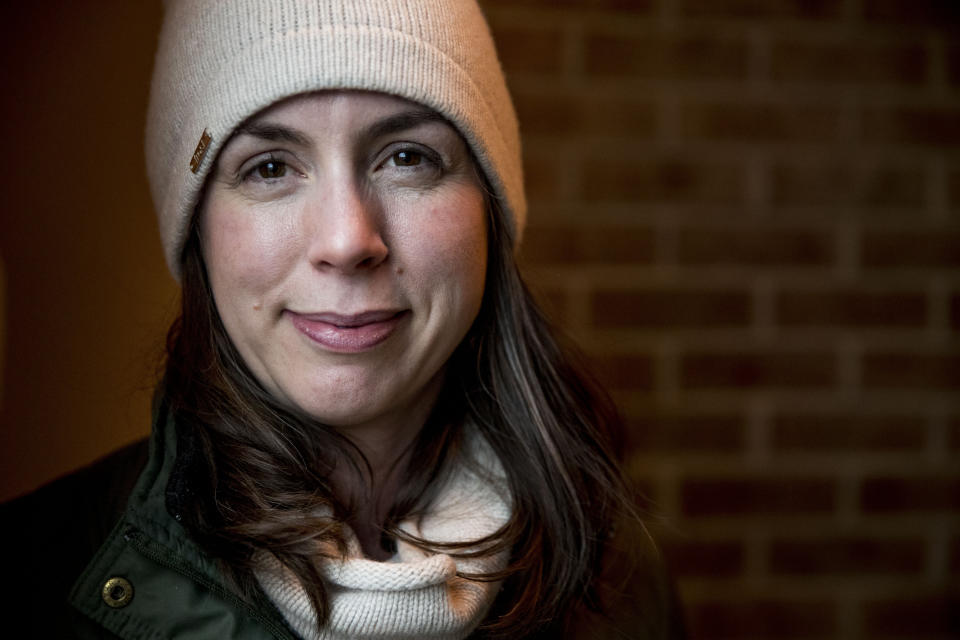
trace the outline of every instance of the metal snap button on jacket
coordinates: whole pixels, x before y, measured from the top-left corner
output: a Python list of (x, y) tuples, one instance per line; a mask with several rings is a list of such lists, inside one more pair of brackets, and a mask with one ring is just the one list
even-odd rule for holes
[(134, 592), (132, 584), (127, 580), (121, 577), (112, 577), (104, 583), (101, 594), (104, 602), (109, 606), (115, 608), (121, 608), (127, 606), (133, 598)]

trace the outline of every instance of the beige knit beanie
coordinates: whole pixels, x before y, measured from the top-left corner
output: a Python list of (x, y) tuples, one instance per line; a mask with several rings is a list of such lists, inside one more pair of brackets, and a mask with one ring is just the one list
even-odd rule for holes
[(168, 0), (156, 58), (147, 120), (146, 143), (147, 170), (168, 266), (179, 279), (180, 257), (189, 224), (203, 185), (219, 151), (237, 125), (255, 113), (287, 96), (322, 89), (363, 89), (397, 95), (433, 108), (457, 127), (473, 151), (505, 213), (516, 246), (522, 233), (526, 212), (517, 121), (486, 22), (475, 0)]

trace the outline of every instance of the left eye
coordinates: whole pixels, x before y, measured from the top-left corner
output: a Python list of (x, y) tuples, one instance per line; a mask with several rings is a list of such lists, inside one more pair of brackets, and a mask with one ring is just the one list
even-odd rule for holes
[(420, 165), (423, 159), (423, 155), (418, 152), (410, 150), (403, 150), (394, 153), (391, 157), (396, 166), (415, 166)]
[(286, 174), (287, 167), (286, 163), (275, 160), (269, 160), (258, 165), (255, 170), (259, 176), (264, 179), (274, 179), (282, 177)]

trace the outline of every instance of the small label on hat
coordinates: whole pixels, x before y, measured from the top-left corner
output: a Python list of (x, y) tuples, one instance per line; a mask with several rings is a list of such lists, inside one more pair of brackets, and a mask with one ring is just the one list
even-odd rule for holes
[(193, 173), (197, 173), (198, 170), (204, 158), (210, 142), (212, 138), (205, 128), (202, 134), (190, 161), (190, 167)]

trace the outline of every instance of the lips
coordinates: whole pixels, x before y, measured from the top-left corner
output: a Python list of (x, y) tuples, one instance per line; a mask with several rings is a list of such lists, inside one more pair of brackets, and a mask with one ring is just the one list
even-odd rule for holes
[(387, 339), (410, 314), (407, 310), (375, 310), (349, 315), (330, 313), (303, 314), (290, 311), (286, 312), (295, 328), (316, 343), (331, 351), (343, 353), (357, 353), (371, 349)]

